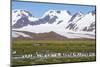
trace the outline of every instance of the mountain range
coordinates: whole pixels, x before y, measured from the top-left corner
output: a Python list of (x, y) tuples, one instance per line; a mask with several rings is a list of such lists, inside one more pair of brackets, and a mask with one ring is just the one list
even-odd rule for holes
[(14, 9), (16, 10), (12, 10), (12, 37), (15, 38), (20, 38), (18, 37), (26, 38), (30, 38), (35, 40), (41, 39), (39, 40), (44, 39), (61, 39), (76, 38), (84, 38), (95, 39), (95, 30), (96, 18), (95, 20), (96, 13), (95, 11), (91, 11), (86, 14), (80, 13), (82, 12), (78, 12), (74, 14), (73, 15), (70, 11), (64, 10), (49, 10), (44, 13), (42, 17), (35, 17), (30, 11), (21, 9)]

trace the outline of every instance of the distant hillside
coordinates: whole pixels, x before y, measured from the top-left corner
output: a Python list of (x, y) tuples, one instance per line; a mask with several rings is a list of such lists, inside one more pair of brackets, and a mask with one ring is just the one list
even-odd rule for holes
[(21, 34), (19, 37), (15, 38), (12, 39), (22, 39), (35, 40), (63, 40), (67, 39), (67, 38), (56, 33), (52, 31), (47, 33), (34, 33), (23, 31), (15, 31), (18, 33), (23, 33), (27, 35), (30, 35), (30, 39), (29, 37), (23, 37)]

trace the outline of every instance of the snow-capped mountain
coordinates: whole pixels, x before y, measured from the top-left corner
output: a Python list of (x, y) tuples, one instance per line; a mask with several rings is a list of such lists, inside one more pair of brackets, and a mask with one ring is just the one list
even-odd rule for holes
[(13, 10), (12, 13), (12, 33), (13, 35), (11, 36), (15, 37), (19, 37), (19, 35), (23, 36), (24, 37), (31, 37), (30, 35), (20, 32), (17, 31), (25, 31), (33, 33), (48, 33), (52, 31), (58, 34), (67, 38), (90, 38), (94, 39), (95, 37), (95, 11), (92, 11), (86, 14), (82, 14), (81, 12), (78, 12), (72, 15), (69, 11), (63, 10), (50, 10), (46, 12), (45, 12), (43, 16), (38, 18), (32, 15), (29, 11), (25, 10)]

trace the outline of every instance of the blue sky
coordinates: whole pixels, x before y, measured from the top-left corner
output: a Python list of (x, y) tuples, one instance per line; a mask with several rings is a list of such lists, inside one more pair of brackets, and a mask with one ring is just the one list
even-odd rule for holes
[(95, 6), (85, 6), (81, 5), (80, 7), (80, 5), (76, 5), (66, 4), (67, 5), (63, 4), (53, 4), (43, 3), (29, 2), (18, 2), (14, 1), (13, 3), (12, 1), (12, 10), (15, 9), (24, 9), (30, 11), (33, 15), (37, 17), (41, 17), (45, 12), (51, 9), (56, 10), (67, 10), (71, 12), (73, 14), (80, 11), (81, 12), (85, 14), (89, 12), (90, 11), (91, 11), (95, 10)]

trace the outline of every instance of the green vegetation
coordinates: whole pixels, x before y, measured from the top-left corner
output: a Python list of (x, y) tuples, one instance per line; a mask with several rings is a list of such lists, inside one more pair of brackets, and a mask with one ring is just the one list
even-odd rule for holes
[(21, 60), (17, 61), (19, 60), (15, 61), (17, 60), (12, 60), (12, 65), (15, 66), (27, 65), (31, 65), (44, 64), (54, 64), (65, 63), (69, 63), (82, 62), (89, 62), (97, 60), (96, 59), (96, 57), (80, 57), (76, 58), (54, 58), (42, 59), (44, 60), (40, 59), (30, 60), (29, 59)]
[[(37, 41), (29, 40), (13, 40), (12, 43), (12, 52), (15, 51), (16, 51), (16, 55), (31, 54), (35, 54), (37, 52), (45, 53), (46, 52), (57, 52), (64, 53), (68, 52), (66, 53), (75, 52), (94, 52), (95, 54), (96, 48), (95, 40), (81, 39), (80, 40), (74, 39), (73, 40), (69, 39), (70, 40), (59, 41), (61, 40), (55, 41), (57, 40), (49, 40), (51, 41), (47, 40), (37, 40), (39, 41), (35, 40)], [(95, 61), (97, 59), (94, 57), (79, 57), (75, 58), (56, 58), (40, 59), (31, 59), (17, 60), (13, 60), (12, 58), (12, 65), (25, 65), (40, 64), (49, 64), (58, 63), (62, 63), (77, 62), (91, 61)]]

